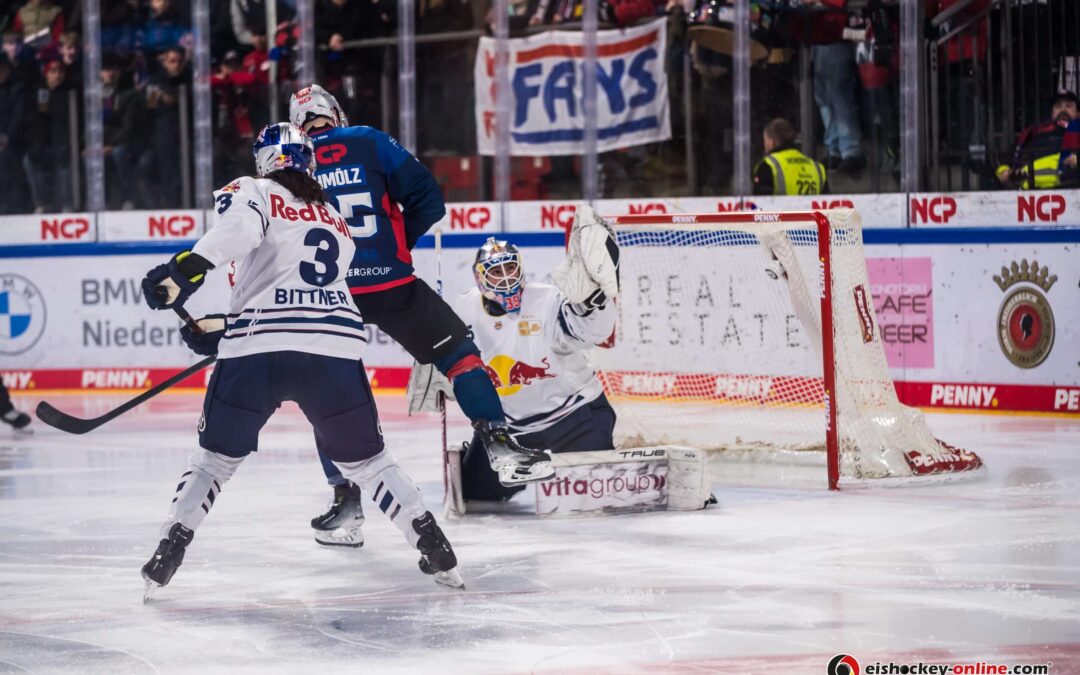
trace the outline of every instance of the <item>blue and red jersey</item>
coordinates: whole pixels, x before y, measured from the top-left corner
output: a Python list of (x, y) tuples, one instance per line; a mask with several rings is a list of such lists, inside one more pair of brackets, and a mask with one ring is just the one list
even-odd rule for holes
[(391, 136), (368, 126), (354, 126), (312, 135), (317, 163), (315, 176), (348, 224), (356, 246), (356, 253), (346, 279), (352, 294), (371, 293), (402, 285), (415, 279), (411, 250), (419, 238), (445, 214), (445, 203), (440, 189), (432, 174)]

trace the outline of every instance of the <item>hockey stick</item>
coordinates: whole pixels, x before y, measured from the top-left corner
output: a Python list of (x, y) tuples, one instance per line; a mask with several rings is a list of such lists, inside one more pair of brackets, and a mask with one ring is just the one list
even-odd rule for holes
[[(450, 491), (448, 437), (446, 403), (446, 395), (440, 391), (437, 395), (437, 406), (440, 410), (442, 439), (444, 506), (448, 503)], [(442, 249), (442, 233), (441, 228), (436, 228), (434, 232), (434, 239), (436, 259), (436, 289), (439, 296), (443, 297), (443, 284), (441, 259)]]
[[(89, 419), (79, 418), (60, 411), (44, 400), (40, 402), (35, 411), (38, 418), (44, 423), (65, 432), (73, 434), (84, 434), (103, 425), (207, 367), (216, 360), (217, 356), (210, 356), (101, 416)], [(181, 307), (177, 307), (173, 310), (189, 325), (200, 331), (198, 325), (188, 312)]]

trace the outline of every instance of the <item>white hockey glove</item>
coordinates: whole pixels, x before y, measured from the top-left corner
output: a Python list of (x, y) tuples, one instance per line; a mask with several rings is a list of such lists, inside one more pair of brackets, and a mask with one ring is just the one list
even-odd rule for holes
[(567, 256), (551, 273), (552, 279), (570, 303), (601, 306), (607, 298), (614, 299), (619, 295), (619, 251), (612, 227), (606, 222), (588, 205), (578, 206), (571, 230)]
[(421, 364), (414, 361), (407, 388), (408, 412), (409, 416), (419, 412), (441, 412), (439, 392), (443, 393), (445, 399), (455, 400), (452, 383), (431, 364)]

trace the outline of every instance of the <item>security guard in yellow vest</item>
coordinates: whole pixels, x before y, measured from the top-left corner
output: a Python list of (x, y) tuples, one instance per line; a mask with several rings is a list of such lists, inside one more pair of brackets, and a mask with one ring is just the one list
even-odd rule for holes
[(796, 146), (797, 134), (791, 123), (784, 118), (776, 118), (767, 124), (763, 132), (765, 155), (757, 164), (754, 171), (754, 195), (815, 195), (828, 193), (828, 188), (825, 169), (823, 165), (802, 153)]
[(1070, 92), (1062, 92), (1055, 97), (1052, 107), (1051, 121), (1043, 124), (1030, 127), (1022, 132), (1018, 138), (1011, 165), (1001, 165), (996, 173), (998, 179), (1005, 186), (1023, 189), (1053, 189), (1060, 186), (1059, 163), (1063, 139), (1070, 122), (1080, 117), (1077, 96)]

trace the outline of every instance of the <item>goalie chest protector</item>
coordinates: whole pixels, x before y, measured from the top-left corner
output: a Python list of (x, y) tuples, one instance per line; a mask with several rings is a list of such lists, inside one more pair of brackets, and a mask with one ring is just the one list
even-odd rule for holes
[(480, 349), (486, 370), (498, 392), (509, 424), (515, 432), (534, 432), (549, 428), (571, 412), (599, 397), (603, 391), (585, 355), (585, 350), (593, 346), (586, 336), (574, 336), (568, 324), (560, 317), (564, 301), (557, 288), (549, 284), (533, 282), (525, 284), (520, 311), (496, 317), (488, 314), (483, 308), (479, 290), (473, 289), (459, 296), (456, 305), (457, 314), (472, 328), (475, 342)]

